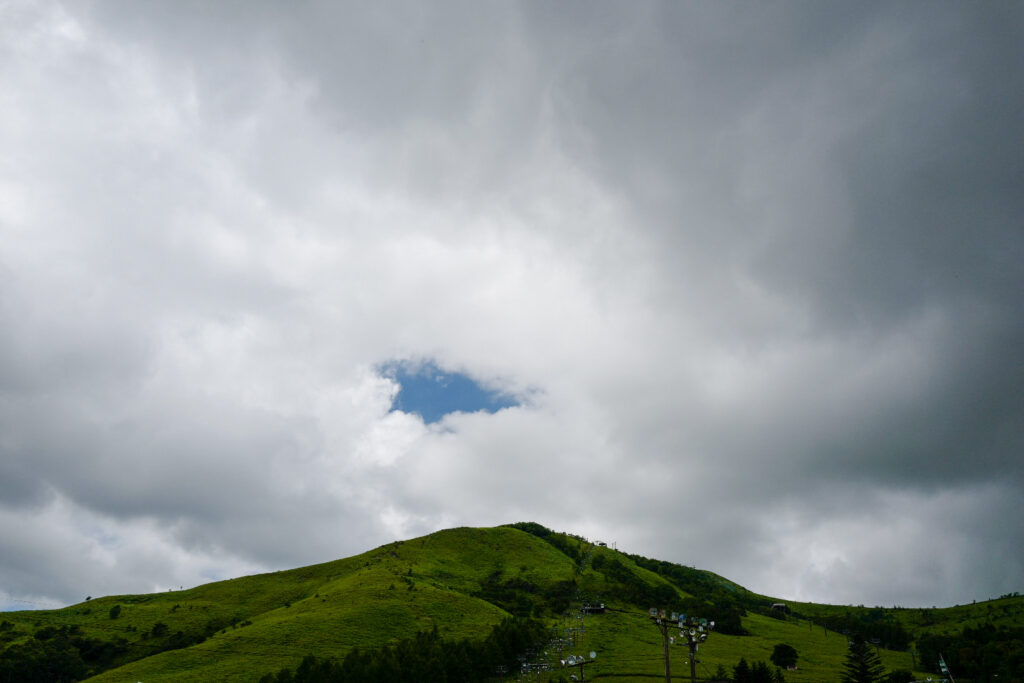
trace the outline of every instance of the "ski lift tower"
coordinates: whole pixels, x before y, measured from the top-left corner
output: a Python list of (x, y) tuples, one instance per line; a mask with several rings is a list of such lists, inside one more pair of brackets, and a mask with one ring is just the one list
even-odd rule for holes
[(706, 619), (692, 617), (688, 618), (684, 615), (681, 615), (678, 623), (680, 628), (680, 635), (684, 638), (689, 649), (690, 657), (691, 679), (691, 683), (695, 683), (696, 673), (696, 657), (698, 650), (699, 644), (707, 640), (709, 634), (714, 627), (715, 623)]
[(585, 673), (584, 669), (585, 665), (594, 663), (596, 660), (596, 652), (591, 651), (588, 658), (581, 655), (570, 655), (565, 659), (560, 661), (563, 667), (579, 667), (580, 671), (580, 681), (585, 682)]
[(696, 677), (696, 656), (699, 644), (704, 642), (714, 627), (714, 621), (680, 614), (673, 612), (667, 614), (665, 609), (651, 608), (648, 613), (652, 621), (659, 629), (663, 636), (664, 641), (665, 679), (666, 683), (671, 683), (670, 646), (676, 639), (668, 634), (674, 628), (679, 627), (680, 645), (684, 642), (688, 646), (690, 653), (691, 683), (695, 683)]

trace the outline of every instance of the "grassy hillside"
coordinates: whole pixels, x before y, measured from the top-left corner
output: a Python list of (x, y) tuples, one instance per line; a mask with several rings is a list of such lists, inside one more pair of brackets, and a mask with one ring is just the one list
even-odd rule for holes
[[(576, 571), (573, 561), (549, 544), (513, 528), (453, 529), (410, 541), (394, 543), (355, 557), (303, 568), (218, 582), (183, 591), (147, 595), (103, 597), (59, 610), (7, 613), (3, 619), (14, 627), (5, 633), (15, 645), (45, 626), (75, 628), (81, 636), (114, 644), (113, 664), (124, 664), (90, 679), (97, 681), (133, 680), (164, 681), (256, 680), (260, 674), (294, 664), (305, 654), (342, 655), (355, 646), (373, 647), (436, 625), (444, 637), (459, 638), (483, 636), (509, 614), (488, 600), (472, 597), (487, 586), (489, 578), (549, 586), (561, 581), (571, 581)], [(113, 607), (120, 606), (116, 619), (110, 617)], [(160, 650), (191, 642), (184, 648)]]
[[(1018, 597), (947, 609), (883, 609), (791, 603), (788, 616), (768, 609), (775, 598), (758, 596), (710, 572), (628, 555), (528, 523), (515, 528), (453, 529), (381, 547), (358, 556), (299, 569), (239, 578), (168, 593), (100, 598), (59, 610), (5, 613), (0, 626), (0, 647), (10, 647), (7, 657), (47, 644), (46, 656), (55, 659), (56, 643), (71, 643), (84, 661), (90, 681), (256, 681), (264, 674), (295, 666), (305, 654), (341, 658), (354, 648), (371, 649), (435, 628), (444, 640), (479, 639), (512, 614), (544, 620), (557, 638), (575, 637), (572, 646), (554, 642), (534, 659), (557, 662), (560, 654), (598, 652), (597, 662), (587, 667), (587, 677), (642, 681), (663, 675), (661, 636), (645, 612), (648, 606), (659, 605), (717, 618), (729, 633), (715, 633), (700, 650), (698, 676), (707, 679), (721, 666), (730, 671), (740, 658), (768, 661), (774, 646), (785, 642), (799, 651), (798, 670), (784, 672), (789, 683), (838, 680), (848, 641), (835, 626), (854, 622), (896, 624), (906, 632), (920, 635), (957, 633), (965, 625), (994, 624), (1021, 627), (1024, 599)], [(909, 651), (879, 650), (888, 669), (921, 669)], [(688, 679), (687, 651), (673, 648), (673, 674)], [(610, 608), (603, 614), (580, 615), (583, 602), (603, 602)]]

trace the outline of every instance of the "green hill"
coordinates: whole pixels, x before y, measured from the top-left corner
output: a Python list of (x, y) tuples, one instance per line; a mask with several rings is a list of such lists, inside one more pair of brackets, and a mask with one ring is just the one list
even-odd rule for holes
[[(65, 665), (75, 678), (97, 681), (258, 681), (261, 676), (295, 665), (306, 655), (341, 659), (356, 647), (366, 652), (434, 629), (444, 641), (481, 640), (510, 616), (537, 619), (557, 638), (575, 637), (575, 644), (559, 646), (555, 640), (528, 661), (557, 663), (560, 654), (598, 652), (597, 660), (586, 668), (587, 679), (614, 677), (619, 682), (653, 680), (664, 674), (661, 635), (648, 618), (647, 607), (657, 605), (715, 619), (718, 629), (701, 649), (697, 676), (708, 680), (720, 666), (730, 672), (739, 659), (768, 661), (775, 645), (786, 642), (799, 652), (798, 669), (784, 672), (787, 682), (838, 681), (848, 643), (841, 631), (855, 629), (875, 638), (886, 668), (915, 670), (923, 676), (934, 665), (914, 658), (912, 638), (947, 638), (969, 628), (1021, 629), (1024, 599), (1016, 597), (945, 609), (887, 609), (789, 603), (787, 611), (770, 608), (778, 600), (753, 593), (712, 573), (623, 553), (528, 523), (485, 529), (458, 528), (388, 545), (350, 558), (292, 570), (239, 578), (168, 593), (103, 597), (58, 610), (4, 613), (0, 627), (0, 679), (25, 680), (43, 670), (35, 680), (65, 680), (57, 669)], [(677, 646), (672, 653), (674, 677), (688, 678), (687, 651)], [(584, 603), (604, 603), (604, 613), (580, 614)], [(562, 669), (543, 674), (542, 681), (568, 672)]]

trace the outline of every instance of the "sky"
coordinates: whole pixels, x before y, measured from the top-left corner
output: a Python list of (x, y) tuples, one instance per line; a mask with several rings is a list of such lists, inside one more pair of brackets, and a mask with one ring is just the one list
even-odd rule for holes
[(1024, 8), (1019, 2), (444, 2), (0, 0), (0, 610), (68, 605), (90, 596), (156, 591), (335, 559), (445, 528), (533, 521), (644, 555), (713, 571), (765, 595), (840, 604), (943, 606), (1024, 590)]
[(491, 414), (503, 409), (522, 406), (522, 400), (514, 396), (502, 394), (500, 387), (493, 388), (483, 385), (464, 373), (446, 371), (430, 361), (410, 362), (390, 362), (382, 367), (383, 374), (397, 384), (398, 390), (392, 401), (390, 410), (418, 415), (425, 424), (437, 424), (446, 416), (456, 412), (473, 413), (482, 411)]

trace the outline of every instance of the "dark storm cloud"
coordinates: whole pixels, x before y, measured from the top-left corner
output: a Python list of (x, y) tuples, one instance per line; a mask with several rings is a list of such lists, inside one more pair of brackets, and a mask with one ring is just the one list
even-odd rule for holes
[[(852, 466), (883, 478), (959, 474), (968, 478), (1020, 475), (1019, 460), (1006, 455), (1020, 449), (1019, 389), (1024, 368), (1017, 359), (1024, 336), (1020, 217), (1024, 212), (1024, 195), (1013, 190), (1022, 176), (1022, 75), (1018, 9), (1008, 5), (972, 9), (948, 4), (925, 7), (824, 5), (715, 8), (711, 11), (678, 5), (616, 17), (597, 31), (611, 40), (592, 43), (576, 61), (575, 78), (565, 78), (567, 121), (585, 121), (583, 146), (615, 188), (626, 188), (640, 220), (657, 226), (681, 277), (666, 281), (685, 288), (688, 267), (722, 282), (722, 294), (729, 296), (728, 272), (746, 268), (760, 286), (810, 307), (813, 335), (861, 340), (866, 348), (930, 315), (939, 318), (937, 334), (917, 341), (929, 367), (924, 386), (912, 387), (908, 406), (899, 403), (904, 387), (892, 386), (896, 405), (875, 404), (865, 434), (834, 432), (804, 447), (823, 469), (845, 477)], [(715, 308), (714, 288), (704, 306)], [(723, 30), (707, 31), (708, 19)]]
[[(810, 301), (828, 329), (891, 324), (935, 301), (969, 304), (976, 301), (1012, 306), (1020, 283), (1018, 221), (1024, 202), (1012, 189), (1022, 177), (1021, 147), (1022, 77), (1018, 9), (1006, 4), (974, 9), (948, 3), (925, 7), (823, 3), (813, 7), (716, 5), (713, 9), (671, 5), (636, 12), (623, 11), (594, 32), (602, 39), (584, 43), (561, 78), (563, 121), (577, 126), (580, 154), (608, 177), (608, 189), (625, 188), (639, 214), (663, 232), (673, 258), (693, 247), (710, 268), (750, 267), (764, 284)], [(571, 31), (545, 47), (557, 58), (594, 34)], [(544, 14), (535, 23), (550, 25)]]
[[(0, 10), (0, 150), (0, 539), (0, 589), (11, 595), (80, 599), (83, 582), (55, 570), (76, 556), (93, 558), (86, 581), (115, 593), (194, 581), (348, 555), (394, 537), (455, 525), (528, 520), (617, 542), (621, 548), (711, 569), (764, 593), (823, 600), (934, 604), (1020, 590), (1022, 528), (1007, 522), (1022, 496), (1024, 285), (1021, 9), (1015, 4), (584, 4), (258, 3), (15, 2)], [(432, 424), (390, 409), (399, 388), (376, 370), (393, 358), (430, 358), (475, 377), (502, 377), (508, 395), (536, 390), (531, 403), (488, 414), (451, 414)], [(949, 545), (940, 570), (931, 560), (938, 536)]]

